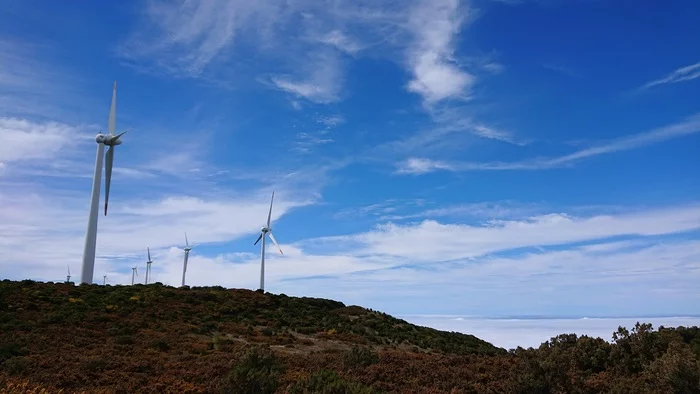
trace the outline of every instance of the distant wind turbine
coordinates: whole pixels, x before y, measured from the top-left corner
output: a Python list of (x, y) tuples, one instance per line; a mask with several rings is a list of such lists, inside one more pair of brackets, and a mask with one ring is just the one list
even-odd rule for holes
[(185, 253), (184, 258), (183, 268), (182, 281), (182, 286), (185, 286), (185, 282), (187, 266), (189, 254), (191, 249), (195, 247), (197, 245), (194, 245), (190, 246), (188, 241), (186, 232), (185, 231), (186, 245), (183, 249)]
[(66, 283), (70, 283), (71, 275), (70, 271), (70, 267), (68, 264), (67, 269), (67, 276)]
[(146, 263), (147, 264), (146, 268), (145, 279), (145, 284), (147, 285), (149, 281), (149, 279), (153, 279), (151, 277), (151, 265), (153, 261), (152, 261), (150, 253), (150, 249), (151, 248), (147, 247), (148, 259)]
[(273, 190), (268, 216), (267, 221), (265, 226), (261, 228), (261, 232), (254, 244), (255, 245), (262, 240), (261, 249), (261, 266), (260, 281), (260, 285), (259, 289), (264, 291), (265, 262), (265, 257), (266, 239), (265, 235), (267, 234), (278, 249), (282, 255), (283, 253), (272, 232), (271, 225), (271, 217), (272, 207), (274, 199), (274, 192)]
[(131, 284), (134, 285), (135, 276), (138, 276), (137, 267), (135, 266), (136, 267), (132, 267), (132, 280)]
[(92, 284), (93, 280), (95, 258), (99, 200), (100, 196), (100, 188), (104, 155), (104, 147), (109, 145), (105, 169), (105, 203), (104, 214), (106, 215), (107, 211), (115, 147), (122, 143), (121, 136), (125, 134), (128, 130), (122, 132), (116, 135), (114, 134), (116, 127), (116, 80), (113, 87), (113, 93), (108, 122), (109, 135), (98, 133), (96, 137), (97, 147), (97, 152), (93, 180), (89, 217), (84, 247), (81, 277), (81, 283), (86, 284)]
[(107, 277), (107, 275), (104, 275), (103, 278), (103, 286), (106, 285)]

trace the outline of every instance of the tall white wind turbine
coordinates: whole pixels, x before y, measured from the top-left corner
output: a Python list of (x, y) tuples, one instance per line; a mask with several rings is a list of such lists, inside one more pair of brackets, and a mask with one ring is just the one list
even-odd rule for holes
[(135, 276), (138, 276), (138, 273), (136, 265), (135, 267), (132, 267), (132, 280), (131, 285), (134, 285)]
[(107, 275), (104, 275), (103, 278), (103, 286), (106, 285), (107, 277)]
[(147, 246), (148, 259), (146, 263), (145, 283), (147, 285), (149, 281), (149, 279), (153, 279), (151, 277), (151, 265), (153, 261), (151, 258), (150, 252), (150, 248), (148, 247)]
[(264, 291), (265, 262), (265, 257), (266, 239), (265, 235), (267, 234), (278, 249), (282, 255), (283, 253), (272, 232), (271, 225), (271, 217), (272, 207), (274, 199), (274, 192), (273, 190), (268, 216), (267, 221), (265, 226), (261, 228), (261, 232), (254, 244), (255, 245), (262, 240), (261, 249), (261, 266), (260, 281), (260, 285), (259, 289)]
[(71, 276), (70, 271), (70, 267), (68, 264), (67, 269), (67, 278), (66, 283), (70, 283)]
[(96, 244), (98, 213), (98, 209), (100, 194), (100, 188), (104, 155), (104, 147), (109, 146), (106, 156), (107, 156), (105, 171), (105, 203), (104, 214), (107, 214), (108, 203), (115, 147), (122, 143), (120, 137), (125, 134), (128, 130), (122, 132), (116, 135), (114, 134), (116, 127), (116, 80), (113, 87), (113, 92), (108, 122), (108, 128), (109, 134), (105, 135), (100, 132), (96, 135), (97, 151), (93, 180), (89, 217), (84, 247), (81, 277), (81, 283), (86, 284), (92, 284), (93, 280)]
[(186, 245), (183, 249), (185, 253), (184, 258), (183, 268), (182, 281), (182, 286), (185, 286), (185, 280), (187, 267), (188, 259), (190, 251), (195, 245), (190, 246), (188, 242), (187, 235), (185, 232), (186, 244)]

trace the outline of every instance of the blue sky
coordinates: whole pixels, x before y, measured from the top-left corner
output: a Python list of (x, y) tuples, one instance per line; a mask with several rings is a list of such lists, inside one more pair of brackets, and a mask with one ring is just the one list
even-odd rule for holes
[(76, 280), (79, 274), (95, 151), (94, 134), (106, 128), (112, 82), (118, 82), (117, 129), (133, 128), (116, 152), (109, 216), (99, 218), (95, 281), (107, 274), (110, 283), (129, 283), (134, 264), (143, 269), (147, 245), (155, 256), (153, 279), (176, 286), (180, 280), (185, 230), (196, 244), (188, 265), (188, 284), (258, 288), (259, 248), (252, 245), (265, 218), (271, 192), (276, 191), (273, 229), (286, 255), (270, 254), (265, 285), (269, 292), (326, 297), (400, 314), (595, 316), (700, 315), (700, 183), (698, 179), (700, 135), (700, 55), (692, 44), (700, 40), (700, 4), (691, 0), (660, 4), (583, 0), (417, 1), (140, 1), (109, 4), (9, 0), (0, 18), (0, 276), (13, 279), (62, 280), (68, 264)]

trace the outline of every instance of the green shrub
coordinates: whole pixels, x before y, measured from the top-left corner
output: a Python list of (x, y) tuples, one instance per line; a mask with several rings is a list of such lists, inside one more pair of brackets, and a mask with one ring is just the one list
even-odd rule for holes
[(345, 354), (344, 361), (344, 365), (346, 369), (362, 368), (378, 363), (380, 360), (377, 352), (370, 348), (366, 347), (361, 347), (354, 345), (352, 349)]
[(373, 389), (356, 382), (349, 381), (338, 375), (335, 371), (322, 370), (312, 374), (308, 378), (296, 382), (293, 386), (289, 388), (288, 393), (293, 394), (369, 394), (376, 393)]
[(271, 394), (275, 392), (279, 384), (279, 378), (283, 372), (283, 368), (272, 351), (267, 348), (257, 346), (250, 348), (240, 361), (234, 365), (223, 386), (224, 393), (250, 394)]
[(6, 343), (4, 344), (0, 344), (0, 364), (9, 359), (16, 356), (21, 356), (27, 353), (19, 344), (15, 343)]

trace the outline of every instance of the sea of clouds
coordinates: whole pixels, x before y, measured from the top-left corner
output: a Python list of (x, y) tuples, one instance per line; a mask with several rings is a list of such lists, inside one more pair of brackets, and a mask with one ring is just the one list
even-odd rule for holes
[(662, 317), (578, 318), (490, 318), (463, 316), (425, 315), (399, 316), (410, 323), (442, 330), (472, 334), (497, 346), (510, 349), (520, 346), (525, 348), (530, 347), (537, 347), (543, 342), (559, 334), (572, 333), (594, 337), (599, 337), (609, 341), (612, 339), (612, 334), (620, 326), (632, 328), (636, 322), (645, 323), (651, 323), (656, 330), (660, 326), (672, 327), (683, 326), (700, 326), (700, 316), (690, 317)]

